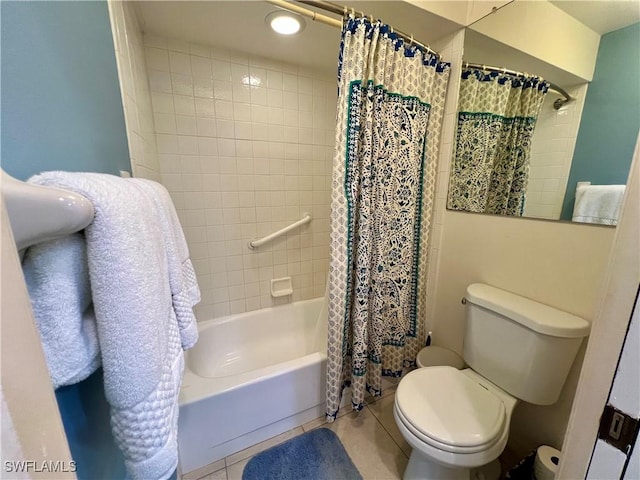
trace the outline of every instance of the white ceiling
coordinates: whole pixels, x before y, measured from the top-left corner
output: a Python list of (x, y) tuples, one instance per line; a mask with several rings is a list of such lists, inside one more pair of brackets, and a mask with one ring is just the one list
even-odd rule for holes
[[(145, 33), (183, 40), (193, 43), (222, 47), (276, 60), (296, 64), (319, 71), (328, 76), (336, 75), (340, 35), (339, 29), (306, 19), (306, 29), (298, 35), (286, 37), (273, 33), (265, 22), (265, 16), (278, 8), (263, 1), (242, 0), (216, 1), (197, 1), (174, 0), (170, 1), (147, 1), (135, 2), (142, 29)], [(351, 0), (344, 2), (368, 13), (406, 32), (414, 34), (416, 39), (425, 43), (432, 43), (461, 27), (457, 24), (427, 12), (407, 2), (371, 0), (367, 1)], [(640, 20), (640, 0), (549, 0), (554, 4), (600, 34), (619, 29)], [(573, 85), (580, 80), (551, 66), (539, 65), (538, 73), (561, 85)], [(482, 38), (476, 38), (472, 49), (466, 41), (465, 56), (473, 61), (491, 63), (483, 59), (481, 53), (483, 49), (498, 54), (494, 47), (484, 46)], [(473, 51), (478, 51), (478, 58), (474, 60)], [(517, 70), (518, 65), (506, 63)]]
[(144, 33), (183, 40), (188, 42), (252, 53), (258, 56), (294, 63), (321, 70), (332, 68), (335, 74), (341, 32), (335, 28), (308, 20), (304, 31), (295, 36), (287, 37), (276, 34), (265, 23), (265, 16), (278, 8), (264, 2), (242, 1), (151, 1), (137, 3), (138, 15)]
[(601, 35), (630, 25), (640, 21), (640, 0), (550, 0), (550, 2), (593, 30)]
[(564, 70), (543, 61), (470, 29), (465, 33), (464, 60), (473, 63), (501, 66), (506, 66), (510, 69), (523, 72), (532, 72), (566, 89), (576, 85), (583, 84), (585, 80)]
[[(464, 59), (468, 62), (492, 65), (506, 65), (511, 69), (519, 71), (532, 72), (556, 84), (565, 88), (584, 83), (584, 79), (527, 54), (510, 46), (496, 41), (469, 28), (465, 34)], [(549, 1), (600, 35), (623, 28), (640, 20), (640, 0), (551, 0)], [(535, 0), (514, 0), (518, 2)], [(508, 4), (504, 8), (510, 8)]]
[[(262, 1), (175, 1), (151, 1), (135, 2), (142, 29), (145, 33), (183, 40), (193, 43), (216, 46), (245, 52), (322, 71), (329, 75), (336, 75), (340, 38), (340, 29), (306, 19), (306, 29), (295, 36), (285, 37), (275, 33), (264, 23), (267, 14), (279, 8)], [(432, 43), (460, 27), (454, 23), (436, 16), (406, 2), (373, 0), (365, 2), (346, 2), (406, 32), (414, 34), (416, 39), (424, 43)]]

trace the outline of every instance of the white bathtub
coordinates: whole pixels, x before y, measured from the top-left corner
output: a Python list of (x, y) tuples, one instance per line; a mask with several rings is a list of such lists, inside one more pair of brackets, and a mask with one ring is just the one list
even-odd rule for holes
[(184, 474), (323, 415), (325, 399), (326, 359), (326, 308), (324, 297), (198, 323), (200, 336), (196, 346), (188, 352), (180, 400), (178, 440), (180, 455), (180, 470)]

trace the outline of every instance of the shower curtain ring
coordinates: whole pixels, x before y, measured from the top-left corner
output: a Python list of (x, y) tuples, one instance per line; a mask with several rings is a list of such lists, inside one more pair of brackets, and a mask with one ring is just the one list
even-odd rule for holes
[(413, 34), (411, 34), (410, 39), (410, 47), (413, 46), (413, 40), (414, 42)]
[(352, 6), (351, 13), (351, 15), (354, 19), (355, 17), (355, 10)]

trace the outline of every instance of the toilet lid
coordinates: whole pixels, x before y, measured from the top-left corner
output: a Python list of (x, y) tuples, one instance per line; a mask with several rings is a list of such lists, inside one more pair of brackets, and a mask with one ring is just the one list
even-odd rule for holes
[(501, 400), (459, 370), (449, 366), (439, 366), (418, 369), (411, 372), (404, 377), (398, 386), (395, 398), (396, 405), (408, 422), (423, 435), (443, 444), (460, 447), (471, 447), (483, 445), (492, 442), (502, 431), (505, 419), (505, 408)]

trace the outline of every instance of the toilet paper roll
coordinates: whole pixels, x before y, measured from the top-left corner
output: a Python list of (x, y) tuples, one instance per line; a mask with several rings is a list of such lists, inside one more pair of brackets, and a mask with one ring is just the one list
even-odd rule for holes
[(542, 445), (537, 449), (534, 464), (534, 475), (536, 480), (553, 480), (559, 464), (561, 452), (554, 448), (546, 445)]

